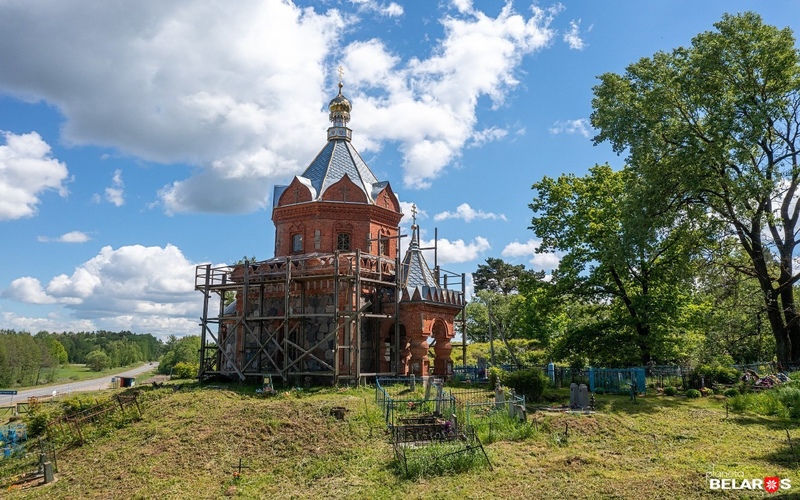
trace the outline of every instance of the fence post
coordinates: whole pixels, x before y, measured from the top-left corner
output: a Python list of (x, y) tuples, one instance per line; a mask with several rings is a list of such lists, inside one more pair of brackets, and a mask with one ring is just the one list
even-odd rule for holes
[(588, 368), (589, 378), (589, 389), (591, 392), (595, 392), (595, 383), (594, 370), (593, 366)]

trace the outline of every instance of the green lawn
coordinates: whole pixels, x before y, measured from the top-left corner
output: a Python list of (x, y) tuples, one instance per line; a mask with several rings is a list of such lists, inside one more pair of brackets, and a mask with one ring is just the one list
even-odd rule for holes
[(145, 363), (138, 363), (131, 366), (111, 368), (100, 371), (92, 371), (84, 364), (72, 364), (64, 365), (57, 370), (53, 381), (46, 384), (42, 384), (34, 386), (24, 387), (14, 387), (13, 389), (19, 391), (34, 388), (92, 379), (123, 372), (141, 365)]
[[(690, 400), (680, 397), (646, 396), (633, 403), (625, 396), (597, 396), (598, 411), (591, 415), (538, 412), (528, 416), (536, 430), (520, 441), (496, 441), (485, 446), (495, 470), (481, 465), (462, 473), (405, 479), (399, 471), (372, 389), (327, 389), (283, 392), (269, 399), (252, 393), (254, 389), (235, 385), (213, 388), (184, 383), (182, 390), (142, 388), (143, 419), (102, 433), (83, 446), (60, 452), (58, 482), (45, 487), (10, 492), (10, 498), (360, 498), (704, 498), (719, 497), (742, 498), (742, 492), (710, 491), (709, 478), (727, 474), (736, 478), (763, 478), (768, 475), (791, 479), (794, 487), (800, 490), (800, 436), (796, 421), (748, 414), (726, 416), (724, 397)], [(343, 421), (332, 418), (330, 408), (341, 405), (348, 410)], [(240, 459), (245, 467), (237, 480), (232, 473)], [(794, 444), (792, 452), (787, 439), (787, 428)], [(763, 490), (743, 496), (763, 497)]]

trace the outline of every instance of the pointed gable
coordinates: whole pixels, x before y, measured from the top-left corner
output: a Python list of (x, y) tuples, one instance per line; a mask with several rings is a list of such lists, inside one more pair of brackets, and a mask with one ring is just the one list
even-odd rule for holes
[(324, 201), (349, 202), (358, 203), (368, 203), (366, 195), (350, 177), (349, 175), (345, 175), (325, 191), (320, 198)]
[(281, 193), (276, 198), (276, 206), (281, 206), (305, 202), (312, 201), (313, 197), (312, 189), (308, 180), (297, 176), (293, 180), (288, 186), (282, 187)]

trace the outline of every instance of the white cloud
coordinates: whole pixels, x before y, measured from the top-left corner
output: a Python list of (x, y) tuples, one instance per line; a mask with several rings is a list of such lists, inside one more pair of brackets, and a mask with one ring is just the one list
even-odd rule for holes
[(55, 190), (63, 196), (68, 193), (64, 183), (68, 178), (67, 166), (50, 156), (51, 147), (35, 132), (19, 135), (8, 132), (0, 132), (5, 139), (6, 145), (0, 145), (0, 220), (9, 220), (32, 216), (37, 213), (37, 206), (41, 203), (40, 196), (46, 191)]
[(580, 36), (580, 26), (581, 20), (579, 19), (578, 21), (570, 20), (570, 30), (564, 33), (563, 38), (564, 42), (568, 44), (571, 49), (578, 50), (582, 50), (586, 45)]
[(370, 11), (375, 12), (383, 16), (392, 17), (398, 17), (403, 15), (404, 11), (403, 7), (395, 2), (391, 2), (387, 4), (379, 2), (375, 0), (350, 0), (351, 3), (357, 5), (361, 11)]
[(117, 169), (114, 173), (112, 180), (112, 186), (105, 189), (105, 196), (106, 200), (118, 207), (122, 206), (125, 202), (124, 197), (124, 184), (122, 180), (122, 175), (121, 170)]
[(463, 203), (458, 206), (455, 212), (444, 211), (435, 215), (433, 220), (461, 219), (468, 223), (476, 219), (507, 220), (506, 216), (503, 214), (497, 214), (474, 209), (467, 203)]
[(39, 280), (31, 277), (23, 277), (14, 280), (9, 287), (2, 292), (2, 296), (6, 298), (11, 298), (20, 302), (31, 304), (53, 304), (58, 300), (48, 295), (43, 291)]
[(203, 199), (216, 183), (228, 189), (255, 183), (267, 184), (296, 173), (300, 167), (296, 160), (309, 161), (321, 144), (307, 138), (324, 136), (328, 116), (320, 107), (332, 90), (326, 89), (327, 61), (346, 23), (336, 9), (320, 13), (280, 0), (241, 0), (235, 8), (208, 0), (182, 4), (167, 2), (99, 3), (88, 0), (74, 0), (66, 2), (0, 2), (0, 90), (27, 100), (43, 99), (58, 107), (65, 119), (61, 138), (68, 144), (90, 144), (111, 147), (146, 160), (165, 163), (188, 162), (198, 165), (198, 175), (165, 187), (161, 192), (166, 210), (231, 212), (253, 210), (264, 205), (264, 193), (250, 189), (225, 199)]
[[(472, 242), (468, 243), (461, 239), (452, 241), (442, 238), (438, 239), (438, 264), (461, 263), (468, 262), (476, 260), (482, 252), (489, 250), (491, 246), (486, 238), (477, 235)], [(430, 266), (434, 266), (433, 257), (433, 250), (425, 251), (425, 256)], [(420, 240), (420, 247), (434, 247), (435, 241), (433, 240)]]
[(418, 221), (427, 218), (427, 214), (426, 211), (420, 209), (415, 203), (411, 202), (406, 202), (400, 201), (400, 205), (403, 216), (401, 220), (401, 224), (411, 223), (412, 215), (415, 210), (416, 212), (416, 217)]
[(497, 141), (505, 138), (508, 134), (508, 130), (495, 127), (491, 127), (478, 131), (474, 131), (472, 135), (469, 147), (480, 147), (487, 143)]
[(452, 0), (452, 5), (461, 13), (467, 13), (472, 12), (473, 6), (472, 0)]
[(193, 290), (195, 265), (187, 260), (179, 249), (171, 244), (164, 247), (148, 247), (133, 245), (114, 249), (108, 246), (101, 249), (98, 255), (81, 265), (70, 275), (63, 274), (53, 277), (44, 287), (37, 278), (25, 277), (16, 279), (2, 293), (3, 297), (31, 304), (61, 304), (72, 313), (75, 318), (91, 320), (96, 327), (116, 330), (123, 329), (164, 335), (172, 333), (181, 335), (195, 333), (202, 306), (202, 298)]
[[(328, 121), (321, 104), (327, 102), (334, 91), (330, 82), (334, 65), (346, 65), (345, 92), (354, 103), (353, 122), (360, 149), (378, 151), (386, 141), (396, 142), (403, 157), (404, 182), (407, 187), (426, 187), (460, 156), (462, 148), (501, 138), (500, 129), (475, 131), (478, 98), (488, 96), (496, 107), (503, 104), (506, 94), (518, 85), (515, 75), (523, 56), (548, 47), (556, 33), (549, 27), (559, 8), (547, 10), (532, 6), (532, 14), (519, 14), (507, 3), (496, 17), (488, 16), (461, 0), (440, 21), (445, 33), (432, 44), (429, 58), (404, 60), (386, 48), (382, 40), (360, 40), (342, 47), (342, 36), (359, 20), (333, 9), (325, 11), (303, 8), (283, 0), (241, 0), (234, 9), (217, 2), (197, 0), (188, 4), (168, 2), (99, 3), (88, 0), (30, 2), (0, 2), (0, 90), (25, 100), (44, 100), (56, 106), (65, 118), (61, 139), (68, 144), (88, 144), (110, 147), (146, 160), (165, 163), (188, 162), (198, 166), (193, 176), (167, 184), (158, 194), (160, 204), (166, 212), (247, 212), (267, 207), (268, 187), (299, 173), (321, 147)], [(401, 3), (364, 0), (356, 5), (391, 17), (402, 14)], [(342, 61), (330, 60), (341, 53)]]
[(548, 130), (553, 134), (579, 134), (587, 138), (590, 137), (590, 125), (588, 120), (584, 118), (562, 121), (558, 121)]
[(531, 239), (524, 243), (516, 241), (510, 243), (502, 250), (502, 257), (530, 257), (529, 261), (536, 269), (543, 270), (553, 270), (557, 268), (561, 258), (557, 254), (549, 253), (537, 253), (537, 250), (541, 244), (541, 241)]
[(555, 34), (549, 25), (558, 9), (548, 10), (532, 7), (533, 14), (527, 18), (515, 12), (508, 2), (495, 19), (473, 9), (465, 1), (454, 4), (463, 17), (448, 16), (441, 20), (446, 35), (428, 59), (414, 59), (404, 62), (376, 39), (352, 43), (345, 48), (343, 64), (349, 70), (348, 89), (353, 85), (354, 119), (366, 137), (360, 147), (366, 150), (379, 147), (384, 140), (400, 141), (399, 148), (404, 157), (404, 183), (406, 187), (426, 188), (457, 157), (470, 140), (477, 144), (502, 137), (503, 131), (496, 129), (476, 131), (476, 107), (479, 97), (488, 96), (496, 107), (501, 106), (508, 91), (517, 86), (518, 82), (514, 74), (523, 56), (547, 47)]
[(72, 231), (59, 236), (54, 238), (43, 236), (38, 237), (37, 240), (41, 242), (50, 242), (73, 243), (83, 243), (88, 241), (91, 239), (86, 233), (79, 231)]
[(30, 317), (20, 316), (12, 312), (4, 312), (0, 314), (0, 319), (5, 328), (12, 329), (17, 331), (36, 332), (42, 331), (57, 332), (78, 332), (83, 331), (87, 332), (96, 331), (98, 328), (91, 320), (70, 318), (66, 318), (62, 317), (57, 314), (52, 314), (46, 317)]

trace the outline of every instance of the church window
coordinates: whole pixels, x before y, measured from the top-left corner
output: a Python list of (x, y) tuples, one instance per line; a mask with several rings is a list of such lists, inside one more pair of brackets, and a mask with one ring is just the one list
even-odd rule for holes
[(337, 250), (350, 250), (350, 233), (337, 233)]
[(314, 233), (314, 249), (318, 251), (321, 247), (321, 231), (319, 230), (315, 230)]
[(292, 235), (292, 252), (298, 253), (303, 251), (303, 235), (299, 233)]

